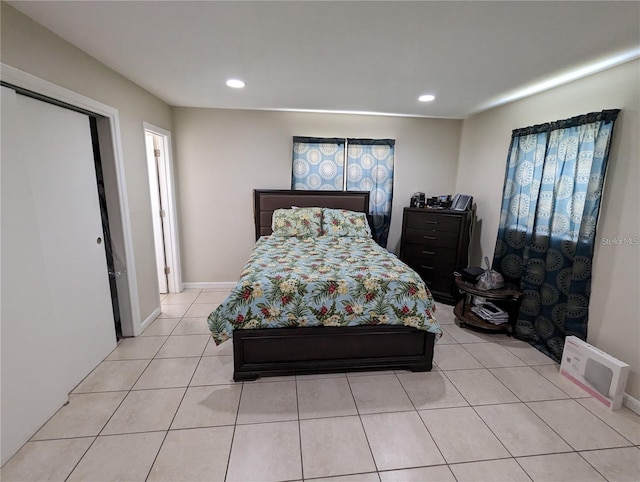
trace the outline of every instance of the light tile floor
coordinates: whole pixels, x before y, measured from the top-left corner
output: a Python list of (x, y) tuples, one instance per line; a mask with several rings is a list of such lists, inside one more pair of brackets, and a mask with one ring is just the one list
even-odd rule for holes
[(322, 480), (338, 482), (433, 481), (640, 481), (640, 417), (625, 408), (611, 413), (559, 375), (557, 364), (527, 344), (503, 335), (486, 335), (455, 326), (451, 307), (439, 304), (437, 315), (446, 333), (435, 349), (435, 369), (429, 373), (394, 371), (268, 378), (253, 382), (233, 383), (232, 343), (215, 346), (209, 336), (205, 318), (227, 294), (208, 290), (191, 290), (163, 297), (163, 314), (138, 338), (124, 340), (72, 393), (69, 400), (2, 469), (2, 481), (57, 480), (112, 481), (283, 481)]

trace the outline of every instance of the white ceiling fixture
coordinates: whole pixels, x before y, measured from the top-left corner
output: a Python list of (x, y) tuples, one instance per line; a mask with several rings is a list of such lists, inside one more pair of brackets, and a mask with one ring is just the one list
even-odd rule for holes
[(237, 89), (245, 87), (245, 83), (241, 80), (237, 79), (230, 79), (226, 81), (226, 85), (229, 87)]
[[(584, 66), (614, 58), (610, 67), (631, 59), (619, 53), (637, 50), (640, 36), (640, 1), (438, 1), (213, 1), (94, 1), (74, 2), (55, 0), (49, 1), (9, 1), (10, 5), (172, 106), (238, 109), (327, 111), (334, 112), (374, 112), (380, 114), (459, 119), (514, 98), (513, 94), (533, 85), (551, 88), (548, 80), (575, 70), (589, 76)], [(220, 82), (219, 73), (233, 71), (251, 79), (251, 95), (239, 95)], [(425, 112), (425, 105), (397, 92), (422, 92), (426, 79), (438, 98)]]
[(426, 94), (418, 97), (418, 100), (421, 102), (430, 102), (434, 100), (435, 100), (435, 96), (430, 94)]

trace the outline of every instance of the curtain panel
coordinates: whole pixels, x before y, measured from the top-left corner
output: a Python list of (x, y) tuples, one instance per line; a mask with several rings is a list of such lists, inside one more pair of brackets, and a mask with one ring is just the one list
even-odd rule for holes
[(556, 360), (560, 360), (566, 335), (574, 335), (586, 341), (592, 263), (596, 228), (606, 169), (613, 126), (619, 110), (608, 110), (546, 124), (514, 130), (507, 162), (501, 214), (493, 264), (493, 268), (502, 273), (506, 280), (524, 293), (515, 330), (516, 336), (529, 342)]
[(292, 189), (301, 190), (343, 190), (344, 156), (345, 139), (331, 138), (297, 137), (293, 137)]
[(382, 246), (386, 246), (390, 227), (393, 190), (394, 152), (395, 141), (391, 139), (347, 139), (347, 191), (370, 191), (370, 216), (372, 235), (375, 241)]

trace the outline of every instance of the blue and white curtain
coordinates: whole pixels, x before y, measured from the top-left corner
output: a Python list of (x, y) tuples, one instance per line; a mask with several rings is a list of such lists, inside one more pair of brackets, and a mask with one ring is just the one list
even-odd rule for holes
[[(373, 239), (382, 246), (386, 247), (390, 225), (393, 189), (394, 153), (395, 140), (389, 139), (362, 139), (318, 138), (294, 136), (293, 141), (292, 190), (310, 190), (365, 191), (370, 192), (370, 209), (369, 216)], [(347, 178), (344, 177), (345, 145), (347, 152)]]
[(586, 341), (592, 262), (596, 228), (613, 126), (620, 110), (609, 110), (551, 123), (514, 130), (507, 164), (499, 229), (492, 268), (503, 274), (504, 280), (522, 290), (523, 297), (515, 330), (516, 336), (529, 342), (556, 360), (560, 360), (566, 335), (574, 335)]
[(370, 220), (373, 239), (382, 246), (386, 246), (388, 238), (390, 224), (393, 192), (394, 152), (395, 141), (391, 139), (347, 139), (347, 191), (370, 191)]
[(345, 139), (327, 138), (293, 137), (292, 190), (343, 190), (344, 156)]

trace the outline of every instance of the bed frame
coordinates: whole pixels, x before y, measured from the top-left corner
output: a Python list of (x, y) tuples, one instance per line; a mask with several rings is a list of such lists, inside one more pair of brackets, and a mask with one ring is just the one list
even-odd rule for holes
[[(234, 381), (254, 380), (260, 376), (270, 376), (372, 370), (405, 369), (413, 371), (431, 371), (435, 334), (399, 325), (371, 325), (373, 326), (285, 328), (234, 330), (233, 337), (234, 365)], [(271, 234), (271, 219), (274, 210), (279, 208), (304, 207), (324, 207), (368, 213), (369, 205), (369, 192), (301, 191), (277, 190), (254, 190), (254, 211), (256, 240), (261, 236)]]

